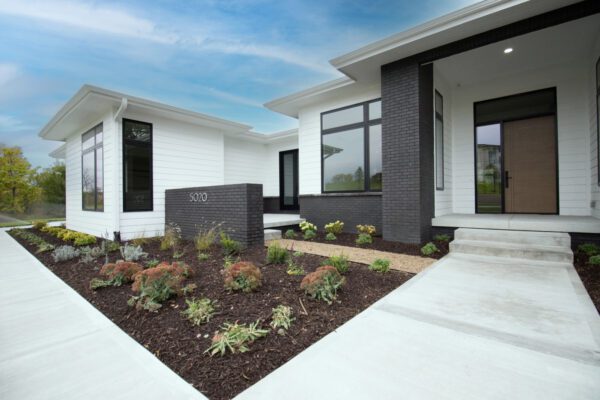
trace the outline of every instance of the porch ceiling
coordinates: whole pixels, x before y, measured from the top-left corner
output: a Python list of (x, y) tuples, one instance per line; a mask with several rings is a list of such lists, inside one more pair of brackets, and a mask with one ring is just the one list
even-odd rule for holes
[[(501, 78), (505, 76), (555, 65), (571, 63), (578, 60), (587, 60), (594, 45), (594, 41), (600, 33), (600, 14), (596, 14), (587, 17), (492, 44), (449, 57), (435, 61), (435, 65), (438, 71), (453, 85), (468, 85)], [(509, 54), (502, 52), (508, 47), (513, 48), (513, 52)]]

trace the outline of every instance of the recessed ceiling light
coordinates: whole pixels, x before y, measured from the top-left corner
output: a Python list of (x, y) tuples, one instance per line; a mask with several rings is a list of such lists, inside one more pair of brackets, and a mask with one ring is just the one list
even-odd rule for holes
[(504, 54), (509, 54), (513, 52), (513, 48), (509, 47), (505, 49), (504, 50)]

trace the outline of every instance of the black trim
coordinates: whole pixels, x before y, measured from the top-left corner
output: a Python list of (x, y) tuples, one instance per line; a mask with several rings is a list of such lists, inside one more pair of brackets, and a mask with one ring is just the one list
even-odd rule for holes
[[(153, 211), (153, 199), (154, 195), (153, 186), (153, 124), (148, 122), (141, 121), (123, 118), (122, 121), (122, 155), (122, 189), (123, 195), (122, 199), (123, 203), (123, 212), (144, 212)], [(150, 148), (150, 175), (149, 179), (150, 183), (150, 207), (147, 209), (128, 210), (126, 206), (126, 163), (125, 145), (126, 143)], [(126, 122), (148, 125), (150, 128), (150, 140), (147, 144), (143, 142), (125, 139), (125, 131), (124, 127)]]
[[(379, 192), (383, 189), (371, 190), (370, 185), (370, 158), (369, 149), (370, 127), (376, 125), (382, 125), (382, 117), (373, 120), (369, 120), (369, 106), (371, 103), (380, 102), (382, 98), (378, 98), (326, 111), (321, 113), (320, 118), (321, 133), (320, 138), (321, 188), (321, 193), (325, 194), (338, 193), (348, 193)], [(325, 191), (324, 184), (324, 170), (323, 147), (323, 136), (329, 134), (363, 128), (364, 154), (364, 171), (365, 181), (363, 190), (331, 191)], [(323, 129), (323, 116), (329, 114), (357, 107), (363, 106), (363, 120), (362, 122), (345, 125), (327, 129)]]
[[(445, 176), (444, 153), (444, 134), (445, 130), (443, 116), (444, 108), (443, 104), (444, 100), (442, 94), (437, 90), (435, 90), (434, 97), (434, 145), (436, 157), (435, 162), (435, 170), (436, 191), (444, 191), (445, 187)], [(437, 131), (437, 126), (435, 123), (438, 119), (441, 123), (442, 129), (441, 136), (441, 140), (442, 150), (441, 154), (438, 154), (437, 149), (437, 142), (438, 138)], [(439, 96), (441, 100), (442, 104), (442, 110), (440, 114), (437, 109), (437, 96)], [(441, 186), (440, 183), (440, 178), (438, 175), (438, 162), (442, 163)]]
[(600, 186), (600, 56), (596, 63), (596, 105), (597, 127), (597, 174), (598, 186)]
[[(281, 210), (299, 210), (299, 191), (298, 172), (299, 164), (298, 149), (292, 149), (294, 150), (281, 151), (279, 154), (279, 204)], [(284, 180), (285, 182), (284, 173), (284, 158), (286, 154), (293, 154), (294, 182), (293, 188), (294, 194), (293, 193), (294, 200), (293, 205), (286, 205), (284, 199)]]
[[(104, 156), (103, 145), (104, 139), (103, 122), (100, 123), (89, 129), (81, 135), (82, 140), (81, 144), (82, 148), (81, 155), (81, 183), (82, 205), (82, 211), (97, 212), (104, 212), (104, 194), (105, 190), (104, 185)], [(83, 193), (83, 159), (85, 154), (91, 153), (92, 151), (94, 154), (94, 208), (85, 208), (85, 203)], [(97, 150), (102, 149), (102, 193), (103, 199), (101, 208), (98, 205), (98, 179)], [(83, 147), (83, 137), (94, 130), (94, 145), (84, 150)], [(99, 126), (101, 129), (103, 140), (99, 143), (96, 142), (96, 138), (99, 132), (95, 132)]]

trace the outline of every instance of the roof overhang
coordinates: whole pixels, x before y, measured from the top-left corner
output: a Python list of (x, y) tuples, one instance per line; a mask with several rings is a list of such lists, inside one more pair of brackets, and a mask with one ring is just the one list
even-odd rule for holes
[(50, 157), (56, 159), (65, 159), (66, 157), (66, 144), (67, 143), (63, 144), (51, 152), (49, 154)]

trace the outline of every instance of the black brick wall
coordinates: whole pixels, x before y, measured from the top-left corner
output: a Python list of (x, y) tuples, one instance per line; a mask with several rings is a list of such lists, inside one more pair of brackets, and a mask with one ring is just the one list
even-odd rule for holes
[(417, 63), (399, 61), (382, 67), (382, 99), (383, 193), (382, 208), (383, 222), (383, 237), (387, 240), (409, 243), (420, 243), (431, 238), (431, 221), (434, 211), (434, 191), (433, 126), (433, 65), (421, 66)]
[(381, 202), (382, 196), (379, 194), (327, 194), (321, 195), (299, 196), (300, 216), (317, 225), (319, 230), (322, 230), (325, 224), (338, 220), (345, 223), (344, 230), (347, 232), (356, 232), (355, 226), (359, 224), (373, 224), (381, 234), (382, 224), (382, 213)]
[(291, 210), (281, 210), (280, 207), (280, 198), (278, 197), (264, 197), (263, 202), (264, 213), (297, 213), (297, 211)]
[[(229, 233), (231, 237), (246, 246), (265, 243), (264, 242), (262, 184), (235, 184), (233, 185), (213, 186), (166, 190), (165, 224), (174, 223), (181, 227), (183, 237), (190, 239), (194, 237), (200, 229), (206, 229), (221, 223), (221, 229)], [(206, 201), (191, 202), (190, 193), (206, 193)]]

